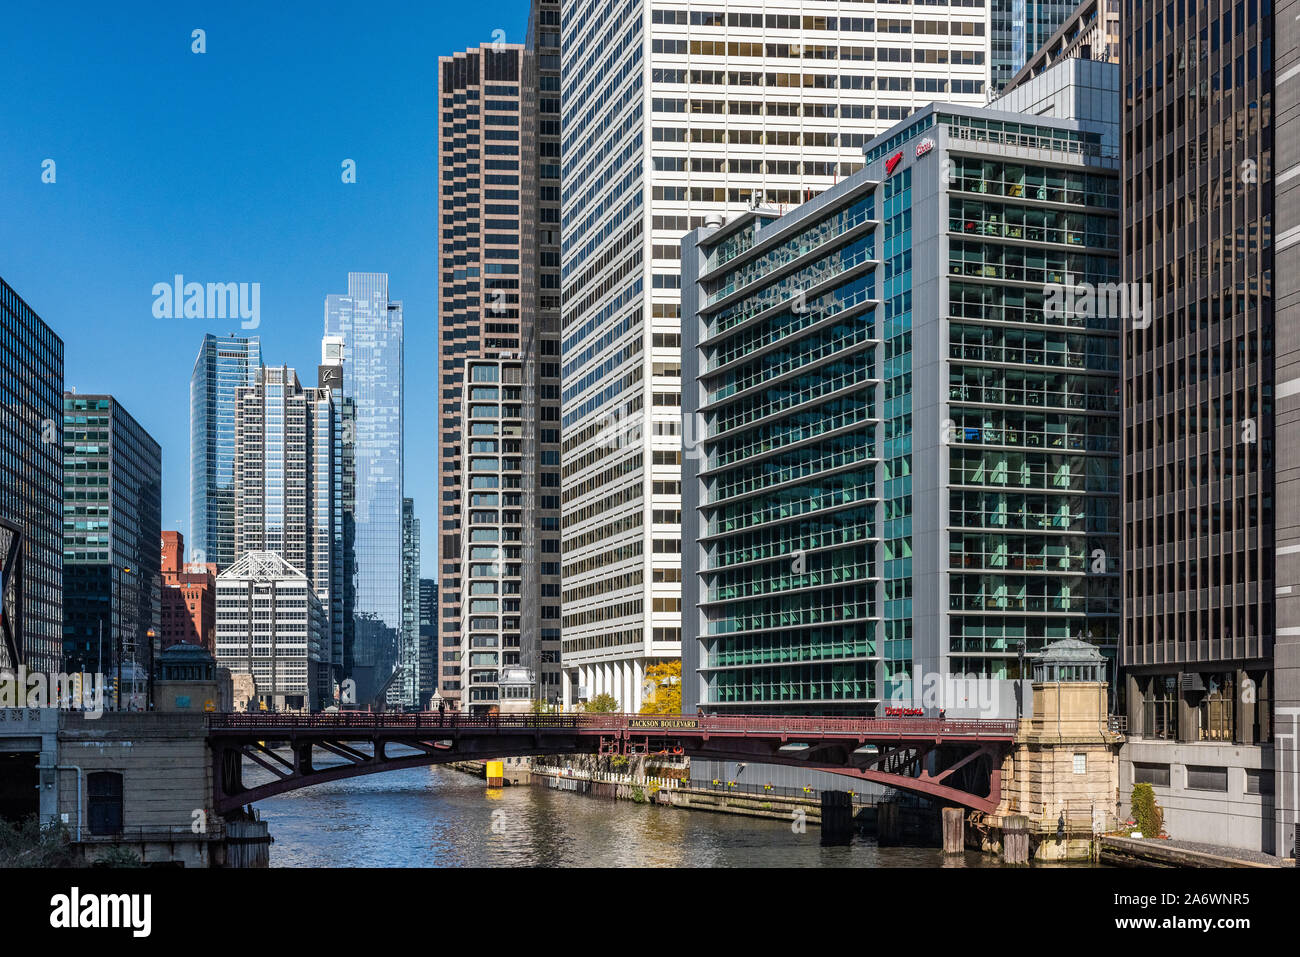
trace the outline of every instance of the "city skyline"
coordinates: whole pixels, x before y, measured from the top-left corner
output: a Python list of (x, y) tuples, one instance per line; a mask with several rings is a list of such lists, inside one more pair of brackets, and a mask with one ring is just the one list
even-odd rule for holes
[[(10, 90), (28, 86), (24, 76), (47, 76), (30, 96), (12, 99), (0, 160), (6, 220), (0, 231), (0, 259), (15, 290), (65, 342), (67, 391), (114, 394), (163, 448), (163, 528), (183, 532), (188, 543), (198, 543), (190, 520), (188, 387), (203, 335), (258, 337), (268, 361), (297, 368), (312, 385), (319, 355), (320, 303), (348, 271), (387, 272), (406, 303), (407, 353), (428, 370), (407, 403), (434, 401), (437, 346), (437, 58), (422, 55), (430, 45), (447, 52), (493, 43), (502, 30), (508, 43), (524, 43), (527, 0), (489, 1), (462, 12), (382, 2), (370, 14), (407, 24), (398, 37), (353, 34), (342, 3), (323, 3), (308, 26), (290, 10), (213, 10), (180, 22), (160, 3), (122, 15), (132, 24), (114, 43), (114, 89), (103, 89), (84, 65), (104, 58), (104, 36), (92, 20), (72, 18), (55, 42), (36, 13), (16, 12), (8, 36), (28, 35), (33, 41), (8, 46), (0, 74)], [(259, 324), (245, 329), (242, 319), (155, 318), (153, 287), (179, 275), (187, 282), (260, 283)], [(406, 432), (407, 489), (422, 519), (422, 576), (437, 577), (436, 463), (437, 421)], [(285, 101), (262, 94), (280, 82), (285, 55), (301, 67), (292, 88), (295, 122), (281, 123)], [(395, 135), (381, 140), (335, 126), (341, 114), (382, 118)], [(191, 52), (193, 27), (206, 30), (206, 53)], [(382, 71), (350, 70), (354, 58), (384, 63)], [(394, 86), (427, 91), (410, 101), (390, 96)], [(69, 256), (82, 263), (78, 283), (66, 282)], [(348, 224), (345, 230), (324, 229), (324, 211)], [(342, 182), (346, 159), (356, 162), (356, 183)], [(54, 183), (42, 182), (44, 159), (54, 159)], [(204, 146), (215, 141), (240, 145), (233, 154)]]
[[(1253, 0), (1171, 0), (1166, 8), (1099, 0), (514, 0), (451, 16), (380, 3), (354, 37), (342, 6), (318, 23), (238, 9), (183, 27), (158, 10), (102, 63), (86, 26), (37, 42), (58, 77), (19, 96), (12, 140), (0, 141), (0, 265), (0, 773), (0, 820), (77, 828), (70, 854), (140, 843), (139, 859), (221, 866), (263, 843), (257, 801), (374, 772), (451, 769), (481, 775), (490, 791), (521, 784), (741, 815), (736, 788), (800, 814), (817, 805), (824, 843), (854, 843), (869, 818), (878, 850), (928, 831), (947, 854), (998, 853), (1005, 862), (1186, 863), (1196, 848), (1262, 864), (1300, 854), (1300, 536), (1289, 429), (1300, 406), (1300, 358), (1289, 326), (1295, 226), (1288, 93), (1300, 22)], [(215, 821), (161, 848), (188, 807)], [(183, 752), (170, 795), (149, 776)], [(109, 677), (109, 706), (85, 697)], [(127, 729), (130, 753), (102, 746)]]

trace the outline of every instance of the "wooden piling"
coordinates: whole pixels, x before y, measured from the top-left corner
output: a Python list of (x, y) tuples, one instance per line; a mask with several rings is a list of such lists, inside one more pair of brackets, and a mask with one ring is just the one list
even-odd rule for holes
[(959, 807), (951, 807), (942, 809), (943, 850), (947, 854), (959, 854), (965, 852), (964, 829), (964, 809)]
[(261, 821), (240, 820), (225, 822), (225, 844), (226, 866), (233, 868), (269, 868), (269, 848), (271, 841), (267, 822)]
[(1013, 864), (1027, 864), (1029, 860), (1029, 818), (1025, 815), (1007, 815), (1002, 820), (1003, 844), (1003, 857), (1004, 863)]

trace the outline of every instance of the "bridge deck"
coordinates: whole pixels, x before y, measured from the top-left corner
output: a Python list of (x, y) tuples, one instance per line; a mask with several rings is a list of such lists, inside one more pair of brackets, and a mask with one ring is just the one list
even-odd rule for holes
[[(259, 712), (210, 715), (208, 743), (213, 752), (215, 801), (219, 813), (228, 813), (245, 803), (314, 783), (362, 774), (461, 760), (549, 754), (682, 754), (695, 758), (808, 766), (906, 790), (980, 810), (991, 811), (999, 802), (1001, 756), (1012, 746), (1018, 722), (1011, 720), (953, 720), (916, 717), (871, 718), (759, 715), (529, 714), (474, 717), (456, 713), (391, 713), (345, 712), (308, 714)], [(250, 788), (243, 787), (241, 765), (245, 757), (276, 776), (275, 781)], [(315, 764), (314, 751), (325, 750), (344, 763), (327, 767)], [(403, 745), (417, 754), (388, 753), (388, 745)], [(277, 742), (290, 745), (292, 759), (274, 750)]]
[(939, 740), (1012, 741), (1018, 724), (1013, 720), (904, 718), (808, 717), (769, 715), (684, 715), (598, 714), (512, 715), (473, 717), (456, 713), (395, 713), (345, 712), (308, 714), (256, 712), (211, 715), (209, 725), (212, 734), (246, 735), (250, 732), (295, 733), (356, 731), (367, 735), (388, 732), (403, 736), (426, 731), (473, 732), (477, 734), (566, 731), (582, 734), (635, 734), (705, 736), (750, 736), (829, 739), (882, 740)]

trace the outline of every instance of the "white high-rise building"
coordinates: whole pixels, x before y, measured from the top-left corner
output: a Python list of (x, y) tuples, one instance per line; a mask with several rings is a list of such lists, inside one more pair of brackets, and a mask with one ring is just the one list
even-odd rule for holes
[(806, 201), (861, 167), (865, 142), (932, 100), (982, 106), (988, 87), (988, 10), (983, 0), (906, 4), (834, 0), (647, 2), (643, 0), (565, 0), (562, 7), (562, 291), (563, 699), (566, 706), (608, 692), (624, 710), (639, 710), (646, 667), (681, 655), (681, 454), (692, 447), (691, 435), (682, 436), (680, 358), (680, 239), (709, 218), (731, 216), (757, 203), (784, 208)]
[(330, 388), (303, 388), (292, 367), (262, 367), (255, 385), (235, 389), (235, 449), (233, 477), (235, 559), (251, 552), (273, 551), (308, 578), (327, 613), (323, 636), (327, 653), (325, 661), (334, 667), (314, 672), (321, 683), (312, 692), (321, 701), (332, 697), (333, 668), (341, 667), (342, 636), (335, 637), (334, 630), (341, 629), (340, 560), (335, 510), (341, 473), (336, 467), (336, 417)]
[(327, 614), (307, 577), (274, 551), (250, 551), (218, 576), (216, 602), (216, 656), (219, 665), (230, 669), (232, 673), (253, 675), (259, 700), (271, 710), (317, 710), (326, 703), (317, 693), (322, 684), (318, 673), (328, 667)]

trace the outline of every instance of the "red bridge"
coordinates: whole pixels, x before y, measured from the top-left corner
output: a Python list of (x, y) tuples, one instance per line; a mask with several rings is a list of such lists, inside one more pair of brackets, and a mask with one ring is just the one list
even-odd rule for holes
[[(920, 718), (872, 718), (607, 714), (507, 715), (474, 718), (462, 714), (337, 712), (316, 714), (260, 713), (213, 714), (209, 721), (209, 741), (214, 763), (214, 806), (218, 813), (230, 814), (245, 804), (310, 785), (372, 773), (459, 761), (556, 754), (678, 754), (700, 759), (804, 766), (872, 782), (978, 810), (991, 811), (999, 804), (1001, 759), (1013, 744), (1016, 720), (940, 720)], [(245, 788), (241, 777), (244, 757), (275, 775), (276, 781)], [(318, 749), (343, 762), (320, 767), (313, 761)], [(392, 744), (419, 752), (389, 754)], [(278, 752), (288, 747), (292, 760)]]

